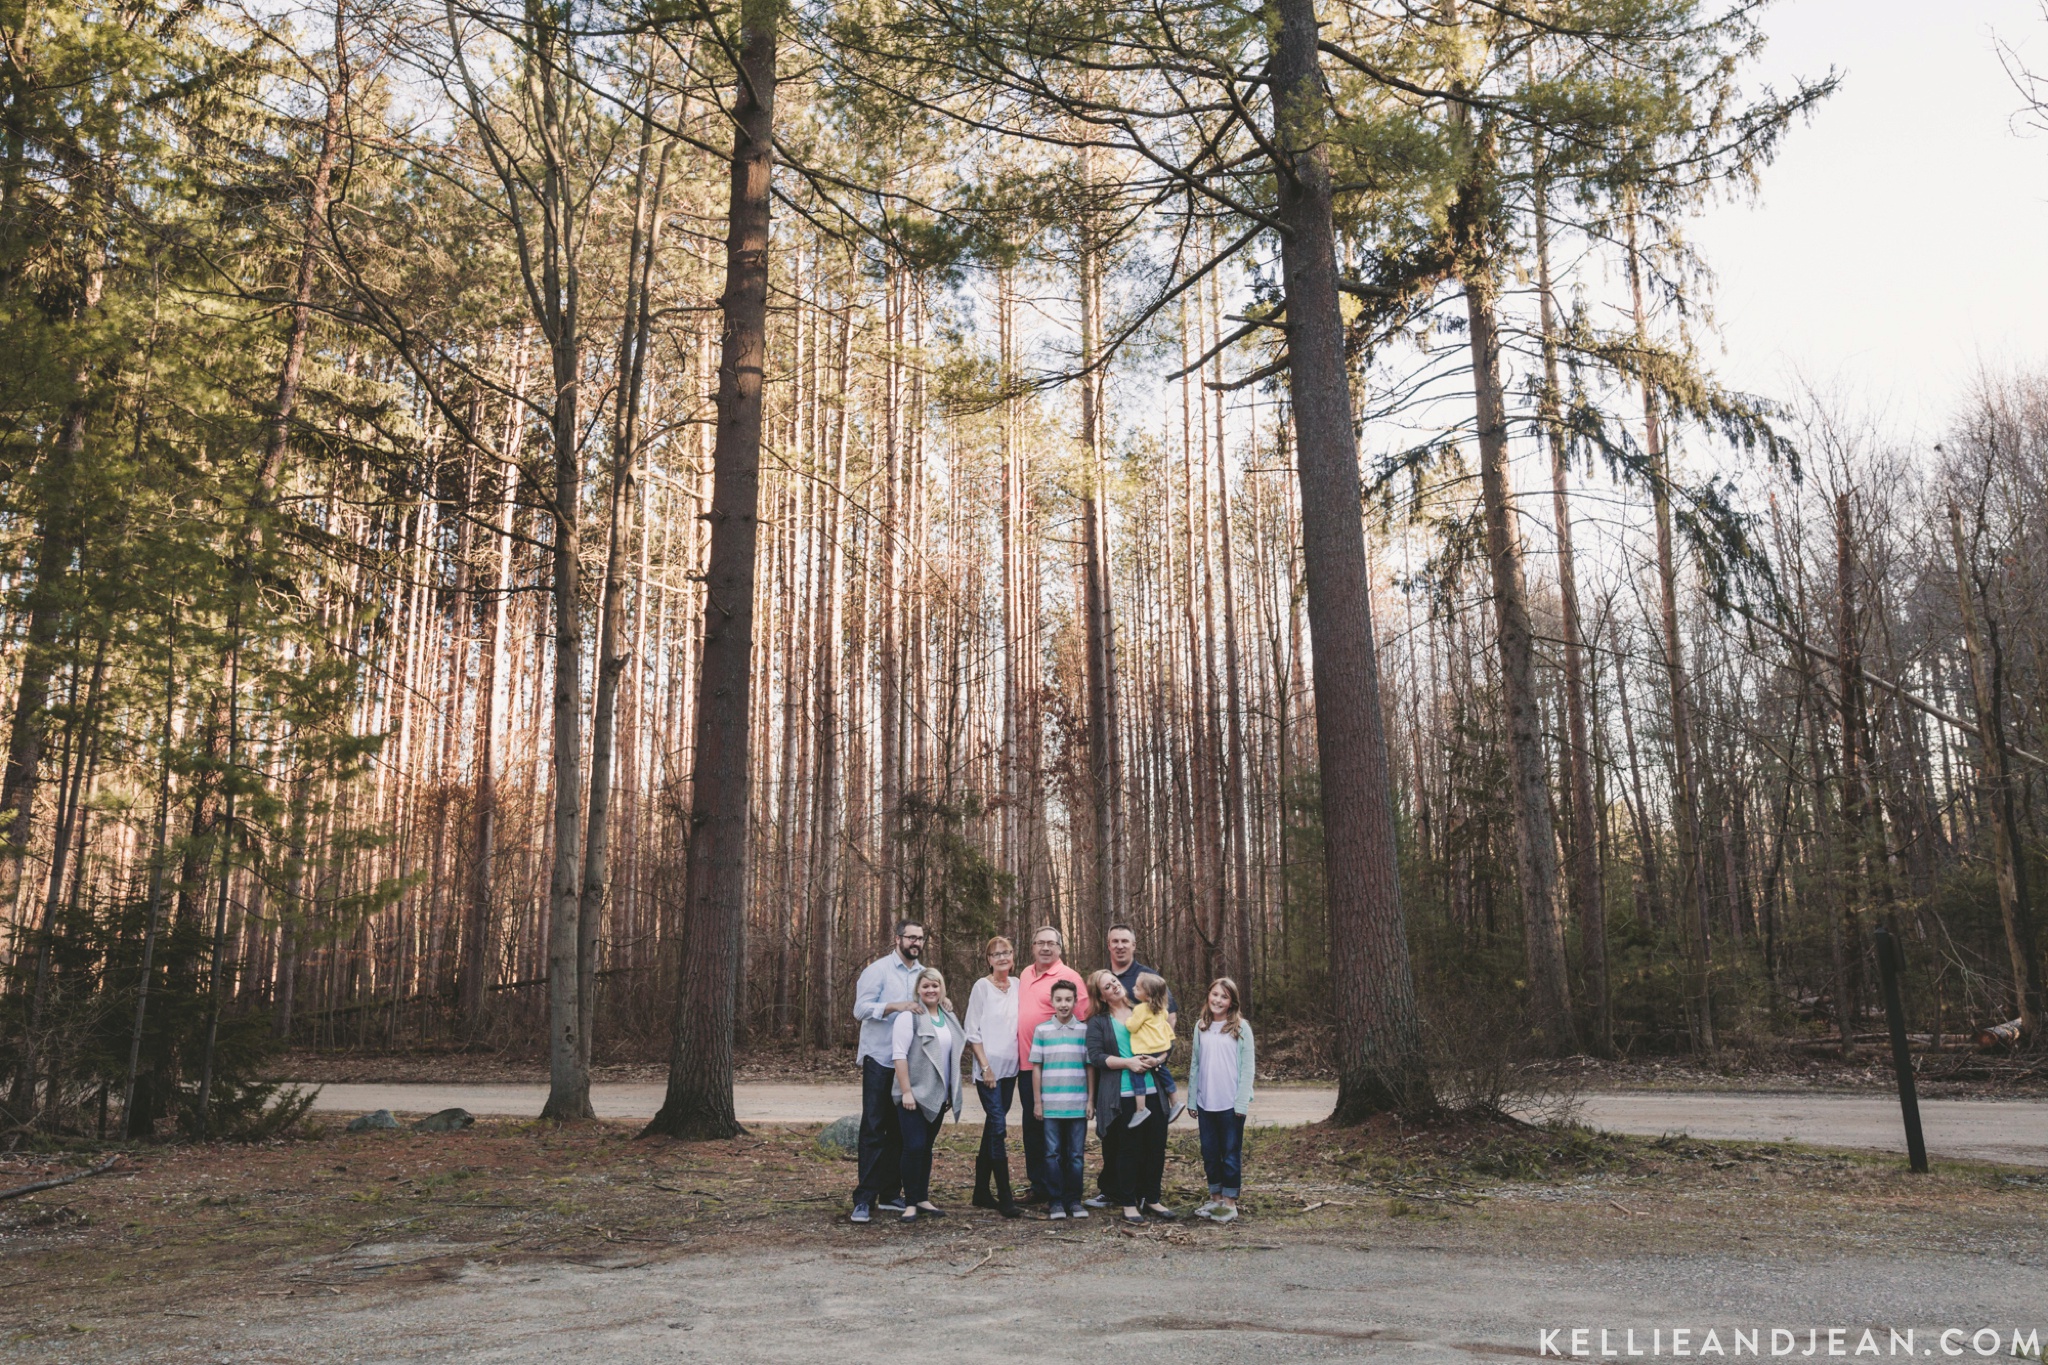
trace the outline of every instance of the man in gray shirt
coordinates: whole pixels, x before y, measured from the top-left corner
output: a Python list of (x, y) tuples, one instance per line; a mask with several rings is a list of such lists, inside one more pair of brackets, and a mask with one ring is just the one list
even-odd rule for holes
[(870, 1223), (875, 1207), (901, 1213), (901, 1140), (892, 1088), (895, 1079), (892, 1039), (894, 1016), (903, 1011), (922, 1013), (916, 999), (915, 980), (921, 972), (926, 933), (919, 921), (903, 920), (896, 927), (896, 949), (866, 966), (858, 979), (853, 1014), (861, 1029), (858, 1057), (862, 1072), (862, 1114), (858, 1148), (858, 1179), (851, 1222)]

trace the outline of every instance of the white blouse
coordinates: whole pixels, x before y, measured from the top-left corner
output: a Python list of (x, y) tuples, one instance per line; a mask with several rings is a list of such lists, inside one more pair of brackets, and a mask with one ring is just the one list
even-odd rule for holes
[[(940, 1067), (941, 1074), (951, 1076), (957, 1086), (958, 1037), (949, 1018), (941, 1013), (934, 1022), (933, 1035), (939, 1046), (944, 1063)], [(905, 1061), (915, 1043), (918, 1016), (909, 1010), (895, 1014), (892, 1032), (892, 1061)]]
[(978, 1059), (974, 1063), (974, 1081), (990, 1084), (1018, 1074), (1020, 1059), (1018, 1053), (1018, 1013), (1020, 990), (1018, 979), (1012, 974), (1007, 990), (998, 990), (992, 976), (980, 978), (973, 986), (964, 1019), (965, 1042), (971, 1046), (978, 1043), (988, 1056), (989, 1071), (984, 1075)]

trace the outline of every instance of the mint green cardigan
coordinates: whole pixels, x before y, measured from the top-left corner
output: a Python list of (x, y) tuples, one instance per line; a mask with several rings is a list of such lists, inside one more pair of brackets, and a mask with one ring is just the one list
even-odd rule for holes
[[(1246, 1114), (1253, 1097), (1255, 1069), (1255, 1050), (1252, 1026), (1241, 1019), (1238, 1040), (1238, 1082), (1235, 1112), (1241, 1115)], [(1201, 1051), (1198, 1025), (1190, 1050), (1187, 1094), (1191, 1104), (1199, 1094), (1198, 1083)], [(1209, 1022), (1205, 1016), (1203, 1023)]]

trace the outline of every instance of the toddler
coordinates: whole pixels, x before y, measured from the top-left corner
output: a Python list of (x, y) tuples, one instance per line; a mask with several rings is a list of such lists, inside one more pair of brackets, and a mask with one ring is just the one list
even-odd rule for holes
[[(1133, 1055), (1153, 1058), (1163, 1063), (1174, 1042), (1174, 1029), (1168, 1013), (1170, 994), (1166, 980), (1155, 973), (1142, 973), (1133, 984), (1137, 1000), (1126, 1026)], [(1139, 1104), (1128, 1125), (1135, 1128), (1149, 1117), (1150, 1106)], [(1155, 1069), (1152, 1075), (1162, 1077), (1166, 1073)]]

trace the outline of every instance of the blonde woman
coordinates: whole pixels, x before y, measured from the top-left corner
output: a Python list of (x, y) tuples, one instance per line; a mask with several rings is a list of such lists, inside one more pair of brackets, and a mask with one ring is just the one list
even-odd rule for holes
[(902, 1147), (901, 1182), (906, 1206), (900, 1220), (905, 1223), (943, 1216), (943, 1211), (931, 1202), (929, 1190), (933, 1145), (948, 1110), (957, 1114), (960, 1106), (960, 1064), (963, 1031), (945, 996), (945, 979), (937, 969), (926, 967), (917, 976), (913, 990), (922, 1012), (899, 1012), (893, 1026), (892, 1050)]
[(1236, 1219), (1242, 1180), (1242, 1135), (1255, 1083), (1255, 1051), (1252, 1027), (1242, 1016), (1240, 990), (1232, 978), (1222, 977), (1211, 983), (1191, 1051), (1188, 1092), (1195, 1108), (1210, 1199), (1196, 1211), (1199, 1216), (1219, 1223)]

